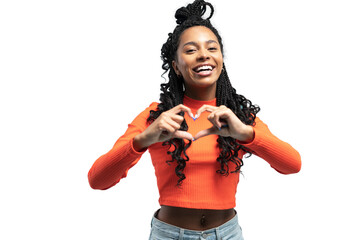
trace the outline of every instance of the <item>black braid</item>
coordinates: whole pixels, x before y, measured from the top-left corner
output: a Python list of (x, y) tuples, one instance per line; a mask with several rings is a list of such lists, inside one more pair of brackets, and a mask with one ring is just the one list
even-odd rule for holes
[[(244, 123), (248, 125), (255, 125), (255, 121), (256, 115), (261, 109), (257, 106), (252, 104), (250, 100), (247, 99), (243, 96), (237, 94), (235, 89), (234, 89), (231, 84), (224, 64), (223, 69), (217, 82), (217, 90), (216, 95), (217, 101), (216, 106), (224, 105), (231, 109), (238, 118)], [(230, 137), (225, 137), (219, 136), (217, 141), (221, 150), (220, 154), (217, 160), (221, 165), (221, 169), (216, 171), (223, 175), (229, 175), (229, 170), (228, 161), (235, 163), (235, 170), (230, 173), (239, 172), (241, 167), (243, 165), (243, 160), (238, 157), (238, 152), (242, 150), (250, 155), (251, 155), (251, 152), (243, 146), (237, 140)]]
[[(223, 47), (222, 40), (218, 32), (212, 25), (209, 20), (213, 16), (214, 9), (211, 4), (202, 0), (195, 0), (193, 3), (181, 8), (176, 11), (175, 16), (178, 24), (173, 33), (169, 33), (167, 41), (163, 45), (161, 51), (161, 58), (163, 61), (162, 67), (164, 71), (163, 75), (168, 72), (169, 82), (161, 84), (160, 102), (156, 111), (150, 111), (150, 115), (148, 119), (149, 123), (153, 122), (163, 112), (183, 103), (184, 91), (184, 84), (183, 79), (177, 76), (172, 66), (172, 61), (176, 59), (176, 53), (182, 32), (191, 27), (196, 26), (204, 26), (210, 29), (217, 37), (220, 44), (221, 51), (223, 54)], [(259, 107), (254, 105), (242, 95), (238, 95), (231, 84), (224, 64), (223, 69), (217, 82), (216, 97), (217, 99), (216, 106), (224, 105), (231, 109), (238, 118), (244, 123), (248, 125), (254, 125), (256, 116), (260, 109)], [(250, 151), (243, 146), (236, 140), (230, 137), (225, 137), (219, 136), (217, 141), (220, 149), (220, 153), (217, 160), (220, 164), (220, 168), (217, 172), (226, 176), (229, 174), (229, 167), (228, 162), (235, 164), (235, 170), (230, 173), (239, 172), (243, 163), (242, 159), (238, 157), (238, 152), (242, 150), (250, 154)], [(175, 160), (178, 164), (174, 170), (179, 179), (176, 185), (180, 186), (186, 177), (183, 172), (189, 159), (186, 151), (191, 145), (191, 140), (187, 143), (182, 139), (171, 139), (163, 143), (163, 146), (169, 146), (169, 150), (173, 146), (174, 150), (168, 152), (172, 159), (165, 162), (169, 164)], [(202, 18), (208, 6), (211, 10), (210, 15), (206, 20)], [(188, 125), (184, 119), (180, 130), (188, 131)], [(182, 117), (185, 114), (181, 113)]]

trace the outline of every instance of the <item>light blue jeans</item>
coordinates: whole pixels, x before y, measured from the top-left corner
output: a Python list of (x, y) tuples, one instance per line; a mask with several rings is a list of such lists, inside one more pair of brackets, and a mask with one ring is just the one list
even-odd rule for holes
[(238, 223), (238, 216), (237, 214), (231, 219), (225, 223), (215, 228), (210, 229), (202, 231), (198, 231), (180, 228), (161, 221), (155, 217), (156, 212), (152, 218), (151, 225), (151, 231), (150, 235), (149, 240), (244, 240), (242, 233), (242, 230)]

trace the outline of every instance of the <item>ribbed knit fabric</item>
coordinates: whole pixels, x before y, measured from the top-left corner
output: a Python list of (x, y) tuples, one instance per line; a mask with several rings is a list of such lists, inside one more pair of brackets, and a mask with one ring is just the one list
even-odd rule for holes
[[(235, 196), (240, 173), (230, 173), (227, 177), (215, 172), (220, 169), (220, 164), (216, 160), (220, 152), (216, 142), (218, 135), (210, 135), (194, 141), (187, 151), (189, 158), (184, 171), (186, 177), (180, 188), (176, 186), (178, 179), (175, 173), (176, 161), (168, 165), (166, 161), (171, 160), (171, 156), (167, 154), (168, 146), (164, 146), (160, 143), (153, 144), (148, 148), (155, 171), (160, 196), (158, 204), (179, 207), (206, 209), (227, 209), (235, 207), (236, 200)], [(147, 128), (147, 120), (150, 110), (156, 110), (158, 103), (153, 103), (138, 115), (129, 126), (124, 135), (120, 137), (110, 151), (96, 160), (88, 174), (89, 182), (93, 189), (107, 189), (113, 186), (126, 176), (129, 169), (137, 163), (144, 152), (137, 152), (133, 147), (133, 138)], [(256, 135), (251, 143), (243, 144), (255, 154), (267, 161), (277, 171), (284, 174), (297, 173), (301, 167), (301, 159), (299, 153), (287, 143), (280, 140), (271, 133), (268, 128), (260, 119), (256, 117), (256, 124), (253, 128)], [(194, 136), (201, 130), (211, 127), (211, 123), (207, 120), (208, 112), (204, 112), (195, 121), (185, 113), (185, 119), (189, 127), (188, 131)], [(205, 104), (216, 106), (216, 99), (208, 101), (198, 101), (185, 96), (183, 103), (191, 109), (194, 115), (199, 107)], [(235, 165), (229, 162), (229, 172), (235, 170)], [(244, 152), (240, 152), (239, 157), (243, 156)]]

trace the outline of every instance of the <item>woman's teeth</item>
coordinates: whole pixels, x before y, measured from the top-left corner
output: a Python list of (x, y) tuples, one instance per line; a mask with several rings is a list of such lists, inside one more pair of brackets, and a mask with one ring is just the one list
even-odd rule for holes
[(213, 67), (211, 66), (201, 66), (199, 67), (194, 70), (195, 72), (208, 71), (212, 71), (213, 69)]

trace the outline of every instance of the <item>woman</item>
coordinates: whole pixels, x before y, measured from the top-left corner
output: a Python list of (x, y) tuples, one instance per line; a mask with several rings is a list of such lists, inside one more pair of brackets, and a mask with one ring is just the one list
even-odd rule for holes
[[(161, 52), (163, 63), (162, 67), (168, 74), (169, 82), (161, 85), (160, 103), (153, 103), (133, 120), (124, 135), (120, 137), (111, 150), (96, 161), (90, 170), (88, 176), (91, 187), (95, 189), (107, 189), (118, 183), (122, 177), (126, 177), (128, 170), (137, 163), (144, 152), (149, 150), (155, 170), (160, 196), (159, 202), (161, 207), (153, 216), (150, 239), (243, 239), (235, 209), (235, 195), (238, 182), (240, 169), (243, 164), (242, 158), (246, 153), (255, 154), (267, 161), (274, 169), (283, 174), (297, 173), (301, 166), (300, 154), (288, 144), (276, 138), (256, 115), (260, 109), (243, 96), (237, 94), (230, 82), (223, 61), (223, 49), (222, 40), (217, 31), (209, 22), (214, 10), (211, 4), (201, 0), (197, 0), (188, 6), (178, 9), (175, 15), (178, 24), (163, 46)], [(211, 12), (207, 19), (201, 18), (209, 8)]]

